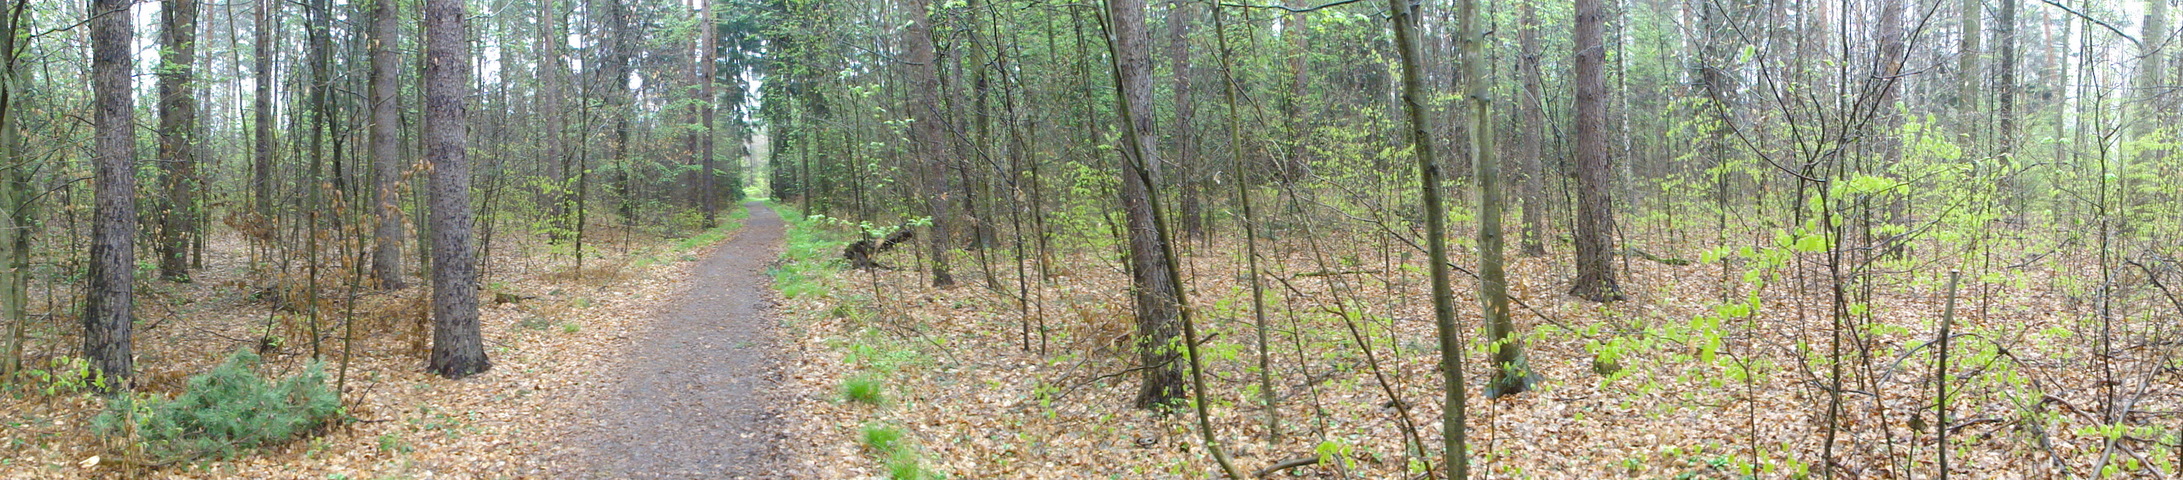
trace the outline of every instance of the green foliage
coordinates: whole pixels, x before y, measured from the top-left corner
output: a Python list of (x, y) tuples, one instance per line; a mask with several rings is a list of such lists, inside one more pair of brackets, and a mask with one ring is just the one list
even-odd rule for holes
[(860, 440), (863, 445), (883, 461), (890, 478), (900, 480), (945, 479), (945, 475), (931, 471), (924, 466), (921, 453), (905, 439), (907, 433), (896, 427), (875, 423), (864, 426), (861, 431)]
[(876, 406), (885, 402), (883, 381), (878, 376), (866, 374), (853, 377), (844, 380), (841, 389), (842, 394), (845, 400), (852, 402)]
[(142, 446), (148, 454), (161, 458), (192, 458), (204, 456), (230, 456), (242, 451), (294, 439), (340, 417), (342, 410), (338, 396), (328, 387), (323, 366), (315, 361), (301, 373), (275, 383), (262, 378), (252, 371), (261, 359), (247, 350), (239, 350), (226, 361), (206, 373), (191, 377), (186, 392), (170, 401), (151, 396), (124, 395), (115, 398), (106, 411), (93, 420), (93, 430), (108, 437), (126, 437)]
[(106, 380), (98, 369), (92, 368), (89, 362), (83, 358), (62, 356), (50, 359), (46, 369), (27, 369), (20, 373), (23, 382), (17, 386), (27, 389), (40, 392), (47, 396), (62, 395), (94, 390), (103, 390), (106, 386)]

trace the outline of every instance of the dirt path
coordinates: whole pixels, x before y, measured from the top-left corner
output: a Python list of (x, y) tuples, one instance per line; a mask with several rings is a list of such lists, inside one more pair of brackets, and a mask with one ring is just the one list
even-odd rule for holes
[(751, 213), (738, 234), (695, 265), (688, 289), (654, 320), (649, 331), (638, 334), (623, 369), (611, 378), (619, 384), (607, 388), (615, 395), (590, 416), (586, 431), (574, 437), (590, 470), (580, 475), (587, 478), (668, 478), (753, 479), (788, 478), (781, 470), (780, 430), (773, 393), (777, 388), (780, 369), (772, 356), (774, 324), (765, 267), (777, 257), (782, 239), (782, 222), (776, 212), (756, 202), (745, 205)]

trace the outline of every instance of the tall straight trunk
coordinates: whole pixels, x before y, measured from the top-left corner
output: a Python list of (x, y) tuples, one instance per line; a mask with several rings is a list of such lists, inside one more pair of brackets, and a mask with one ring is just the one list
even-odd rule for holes
[(276, 146), (273, 90), (272, 85), (278, 81), (275, 77), (275, 45), (279, 42), (278, 35), (280, 29), (278, 12), (283, 4), (277, 0), (260, 0), (256, 20), (254, 94), (254, 110), (255, 144), (252, 173), (253, 198), (257, 215), (265, 220), (273, 219), (273, 164)]
[(567, 122), (564, 95), (567, 70), (562, 51), (567, 41), (567, 5), (560, 0), (542, 0), (539, 4), (540, 86), (539, 115), (542, 122), (541, 142), (544, 159), (554, 170), (552, 179), (556, 182), (556, 188), (549, 193), (548, 208), (554, 228), (549, 235), (556, 242), (564, 240), (575, 231), (571, 216), (576, 165), (571, 163), (578, 156), (568, 153), (566, 138)]
[(1484, 392), (1490, 399), (1529, 391), (1539, 377), (1530, 366), (1510, 311), (1504, 260), (1503, 212), (1505, 208), (1499, 152), (1491, 143), (1493, 136), (1489, 87), (1485, 46), (1488, 36), (1478, 17), (1482, 15), (1478, 0), (1459, 0), (1458, 5), (1456, 39), (1460, 59), (1457, 69), (1464, 97), (1459, 116), (1466, 123), (1464, 147), (1473, 163), (1479, 200), (1479, 227), (1476, 234), (1478, 242), (1480, 303), (1486, 325), (1493, 370)]
[(196, 228), (196, 179), (197, 107), (194, 94), (194, 67), (198, 5), (196, 0), (169, 0), (162, 3), (162, 68), (158, 69), (160, 122), (159, 149), (164, 197), (160, 204), (158, 237), (155, 246), (159, 275), (169, 280), (186, 281), (188, 277), (190, 240)]
[[(1419, 189), (1425, 221), (1428, 265), (1443, 384), (1442, 446), (1448, 479), (1469, 479), (1469, 464), (1467, 450), (1467, 396), (1463, 352), (1455, 319), (1456, 311), (1448, 253), (1445, 203), (1442, 197), (1444, 178), (1436, 151), (1436, 143), (1430, 136), (1433, 128), (1425, 106), (1427, 94), (1420, 71), (1424, 63), (1419, 52), (1415, 13), (1407, 0), (1387, 0), (1400, 61), (1401, 101), (1408, 123), (1407, 140), (1413, 148), (1420, 179)], [(1465, 23), (1476, 25), (1474, 20)]]
[[(2162, 79), (2165, 71), (2162, 47), (2177, 33), (2170, 30), (2169, 0), (2146, 0), (2144, 19), (2142, 23), (2138, 56), (2139, 60), (2137, 75), (2133, 80), (2133, 110), (2141, 113), (2129, 121), (2128, 140), (2141, 139), (2156, 132), (2156, 124), (2152, 121), (2161, 110), (2157, 105), (2163, 92), (2168, 91), (2170, 87), (2164, 86)], [(2142, 149), (2139, 154), (2145, 159), (2151, 159), (2151, 149)]]
[(949, 269), (947, 256), (952, 218), (950, 214), (949, 196), (956, 194), (947, 175), (947, 165), (952, 159), (941, 124), (944, 108), (941, 102), (936, 49), (933, 42), (929, 0), (909, 0), (905, 7), (911, 13), (911, 22), (905, 33), (906, 66), (912, 87), (913, 103), (909, 108), (912, 119), (912, 138), (923, 185), (926, 206), (931, 217), (931, 238), (927, 239), (933, 286), (949, 286), (955, 283)]
[[(1147, 181), (1158, 178), (1159, 153), (1152, 123), (1151, 70), (1143, 0), (1116, 0), (1109, 2), (1115, 75), (1124, 118), (1124, 134), (1121, 199), (1126, 219), (1129, 269), (1136, 316), (1137, 343), (1143, 370), (1143, 381), (1134, 403), (1141, 408), (1166, 408), (1184, 395), (1183, 369), (1176, 340), (1182, 332), (1178, 319), (1180, 291), (1169, 272), (1173, 268), (1162, 255), (1163, 244), (1153, 207), (1152, 190)], [(1137, 167), (1148, 171), (1146, 176), (1130, 174)]]
[[(1289, 150), (1279, 169), (1279, 180), (1284, 183), (1299, 182), (1309, 169), (1308, 148), (1304, 140), (1309, 137), (1311, 124), (1305, 120), (1311, 117), (1303, 112), (1308, 98), (1309, 19), (1309, 13), (1296, 13), (1284, 17), (1281, 33), (1290, 46), (1287, 53), (1288, 73), (1288, 87), (1284, 102)], [(1304, 8), (1309, 6), (1309, 0), (1288, 0), (1291, 8)]]
[(22, 366), (23, 349), (29, 321), (27, 314), (31, 231), (34, 226), (34, 199), (38, 191), (33, 186), (22, 148), (17, 106), (19, 87), (18, 53), (21, 49), (19, 29), (30, 22), (29, 0), (0, 1), (0, 211), (0, 248), (0, 319), (8, 325), (0, 350), (0, 378), (11, 378)]
[[(369, 103), (370, 119), (368, 147), (373, 164), (376, 195), (373, 210), (376, 222), (370, 277), (383, 289), (404, 289), (401, 249), (403, 244), (402, 212), (399, 207), (399, 190), (402, 166), (400, 144), (398, 59), (396, 51), (399, 41), (398, 12), (399, 0), (375, 0), (372, 5), (368, 36), (370, 67)], [(558, 112), (543, 115), (549, 123), (558, 121)]]
[(1544, 190), (1544, 181), (1547, 174), (1547, 163), (1543, 159), (1542, 138), (1545, 127), (1544, 94), (1540, 61), (1541, 51), (1538, 29), (1543, 28), (1537, 17), (1535, 4), (1541, 0), (1520, 0), (1521, 23), (1517, 25), (1520, 51), (1518, 68), (1523, 89), (1516, 102), (1520, 121), (1525, 126), (1518, 135), (1516, 154), (1524, 169), (1521, 187), (1522, 207), (1521, 253), (1527, 256), (1542, 256), (1546, 254), (1543, 242), (1545, 215), (1548, 203)]
[(1611, 171), (1605, 121), (1606, 105), (1603, 71), (1605, 53), (1600, 32), (1605, 19), (1601, 0), (1575, 0), (1574, 47), (1574, 119), (1575, 167), (1579, 185), (1575, 234), (1576, 254), (1576, 273), (1571, 293), (1591, 301), (1604, 302), (1622, 299), (1613, 268), (1613, 242), (1614, 222), (1611, 206)]
[(487, 370), (491, 366), (484, 351), (478, 318), (476, 263), (472, 242), (473, 218), (469, 196), (471, 182), (466, 139), (468, 124), (465, 101), (471, 93), (466, 7), (463, 0), (423, 0), (425, 64), (423, 75), (426, 123), (422, 136), (427, 161), (431, 163), (431, 189), (433, 257), (432, 288), (433, 343), (428, 371), (450, 378), (460, 378)]
[(132, 341), (133, 286), (135, 266), (134, 241), (138, 228), (134, 200), (135, 186), (135, 137), (131, 44), (133, 37), (131, 0), (92, 0), (88, 9), (92, 48), (92, 87), (94, 98), (93, 190), (95, 208), (93, 213), (87, 303), (82, 319), (85, 329), (83, 354), (106, 378), (103, 390), (127, 389), (133, 376)]
[(702, 16), (700, 50), (698, 57), (698, 77), (700, 85), (702, 124), (700, 144), (701, 166), (701, 204), (705, 225), (709, 228), (717, 225), (718, 201), (719, 197), (715, 153), (717, 109), (715, 87), (717, 68), (717, 26), (716, 6), (709, 3), (703, 7)]
[(2018, 0), (1996, 0), (2000, 3), (1995, 21), (1996, 60), (1995, 87), (1997, 98), (1997, 124), (1994, 132), (1997, 154), (2008, 160), (2015, 145), (2016, 116), (2017, 61), (2016, 20)]
[(1167, 21), (1168, 58), (1171, 68), (1175, 125), (1171, 128), (1175, 151), (1172, 163), (1178, 167), (1173, 174), (1178, 181), (1180, 225), (1187, 238), (1204, 234), (1201, 176), (1198, 165), (1205, 164), (1199, 158), (1197, 137), (1200, 133), (1195, 130), (1195, 107), (1192, 82), (1193, 70), (1189, 39), (1195, 4), (1185, 0), (1172, 0)]
[(1979, 109), (1979, 91), (1984, 73), (1980, 70), (1983, 52), (1982, 42), (1983, 0), (1961, 0), (1958, 9), (1961, 32), (1957, 55), (1958, 66), (1955, 105), (1960, 125), (1958, 135), (1964, 137), (1966, 145), (1972, 144), (1976, 137), (1978, 124), (1977, 119), (1983, 113)]

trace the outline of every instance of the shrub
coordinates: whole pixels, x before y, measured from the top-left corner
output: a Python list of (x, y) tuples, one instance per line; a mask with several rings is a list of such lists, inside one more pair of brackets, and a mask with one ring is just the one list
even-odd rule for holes
[(245, 349), (238, 351), (218, 367), (189, 379), (186, 391), (170, 401), (153, 396), (119, 395), (93, 423), (93, 429), (101, 435), (132, 437), (151, 455), (163, 458), (192, 458), (204, 456), (229, 456), (237, 452), (294, 439), (336, 418), (342, 412), (338, 397), (328, 386), (322, 365), (314, 361), (301, 373), (274, 384), (251, 371), (261, 358)]

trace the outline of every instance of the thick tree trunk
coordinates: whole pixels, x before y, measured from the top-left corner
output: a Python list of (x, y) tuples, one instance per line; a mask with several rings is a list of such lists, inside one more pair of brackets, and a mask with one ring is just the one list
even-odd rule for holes
[(196, 46), (197, 0), (169, 0), (162, 3), (162, 68), (158, 70), (160, 120), (159, 143), (164, 199), (160, 204), (158, 237), (155, 247), (160, 277), (176, 281), (188, 281), (189, 246), (195, 230), (197, 188), (196, 165), (197, 122), (194, 89), (194, 61)]
[(1574, 135), (1576, 167), (1579, 186), (1575, 235), (1576, 251), (1576, 274), (1571, 293), (1597, 303), (1622, 299), (1613, 268), (1613, 244), (1614, 222), (1612, 215), (1611, 167), (1605, 125), (1604, 46), (1600, 35), (1605, 16), (1600, 0), (1575, 0), (1574, 49)]
[[(374, 168), (375, 198), (373, 210), (376, 221), (371, 276), (382, 289), (400, 289), (406, 286), (402, 276), (403, 221), (399, 203), (402, 164), (399, 137), (398, 59), (396, 51), (399, 41), (398, 0), (375, 0), (372, 5), (368, 45), (371, 69), (369, 91), (370, 124), (368, 145)], [(558, 111), (544, 115), (549, 123), (557, 121)]]
[(961, 194), (950, 184), (947, 165), (952, 161), (942, 124), (944, 107), (939, 96), (938, 57), (933, 42), (929, 0), (909, 0), (906, 6), (912, 14), (910, 24), (905, 33), (906, 61), (912, 86), (913, 104), (909, 106), (912, 119), (912, 139), (919, 162), (927, 209), (931, 217), (931, 234), (927, 239), (933, 286), (950, 286), (955, 283), (948, 266), (947, 247), (951, 242), (950, 230), (954, 227), (949, 196)]
[(423, 9), (425, 49), (424, 88), (426, 124), (423, 136), (426, 158), (431, 165), (431, 187), (433, 256), (432, 285), (433, 346), (428, 371), (450, 378), (461, 378), (491, 368), (483, 347), (478, 317), (476, 263), (472, 242), (473, 218), (469, 197), (471, 179), (468, 163), (466, 98), (471, 92), (466, 8), (462, 0), (425, 0)]
[(133, 33), (130, 0), (92, 0), (89, 10), (92, 47), (92, 89), (94, 93), (94, 208), (86, 311), (82, 318), (85, 329), (83, 355), (106, 376), (105, 390), (128, 389), (133, 374), (132, 339), (133, 284), (135, 267), (134, 242), (138, 227), (134, 199), (135, 133), (131, 75), (134, 63), (130, 52)]
[[(1164, 247), (1150, 196), (1153, 188), (1145, 181), (1158, 178), (1159, 156), (1152, 124), (1151, 67), (1148, 51), (1150, 40), (1145, 24), (1144, 0), (1116, 0), (1109, 2), (1115, 74), (1125, 122), (1121, 198), (1126, 220), (1128, 255), (1136, 317), (1137, 345), (1145, 374), (1134, 404), (1141, 408), (1165, 408), (1182, 398), (1184, 391), (1183, 367), (1176, 342), (1182, 332), (1179, 320), (1179, 286), (1174, 283), (1170, 265), (1162, 254)], [(1131, 172), (1141, 168), (1150, 175), (1140, 176)]]

